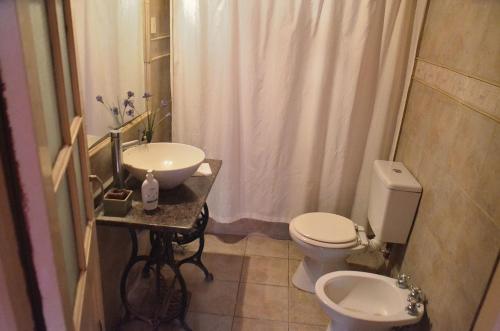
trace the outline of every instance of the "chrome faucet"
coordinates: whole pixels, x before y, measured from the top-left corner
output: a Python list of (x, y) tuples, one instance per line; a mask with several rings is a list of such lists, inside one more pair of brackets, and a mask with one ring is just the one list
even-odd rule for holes
[(422, 290), (414, 285), (410, 285), (410, 292), (407, 299), (409, 303), (406, 307), (406, 309), (407, 313), (413, 316), (419, 315), (418, 314), (418, 310), (421, 306), (421, 305), (426, 303), (426, 299), (424, 294)]
[(413, 285), (410, 285), (410, 292), (408, 296), (409, 299), (413, 299), (418, 303), (423, 303), (427, 300), (426, 299), (424, 292), (420, 288)]
[(412, 316), (417, 316), (418, 314), (418, 308), (420, 308), (420, 303), (417, 302), (414, 298), (408, 297), (408, 301), (409, 303), (405, 308), (408, 314)]
[(411, 277), (403, 273), (401, 274), (399, 274), (397, 280), (396, 284), (399, 288), (406, 289), (409, 287), (409, 282), (410, 278)]
[(134, 140), (124, 143), (121, 142), (121, 136), (122, 134), (120, 129), (116, 130), (110, 130), (111, 145), (112, 151), (112, 160), (113, 182), (113, 186), (116, 188), (123, 188), (125, 187), (123, 175), (123, 150), (131, 147), (136, 145), (140, 145), (142, 141), (142, 136), (139, 130), (139, 140)]

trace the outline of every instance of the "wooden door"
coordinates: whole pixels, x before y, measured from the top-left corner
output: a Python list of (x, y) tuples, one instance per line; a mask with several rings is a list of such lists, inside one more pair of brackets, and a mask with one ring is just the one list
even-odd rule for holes
[[(78, 83), (75, 46), (71, 16), (71, 5), (69, 0), (28, 0), (22, 1), (6, 0), (2, 5), (2, 16), (9, 17), (6, 11), (12, 10), (12, 23), (9, 18), (11, 38), (9, 42), (12, 52), (1, 53), (4, 63), (20, 64), (16, 71), (20, 77), (16, 81), (11, 73), (12, 67), (6, 68), (6, 77), (13, 78), (5, 82), (8, 93), (22, 95), (25, 87), (30, 109), (20, 107), (16, 110), (16, 104), (22, 101), (12, 98), (7, 98), (18, 165), (21, 174), (20, 185), (24, 194), (25, 211), (30, 227), (30, 238), (38, 287), (41, 294), (45, 327), (49, 330), (104, 330), (101, 284), (95, 220), (89, 181), (88, 149)], [(16, 51), (17, 41), (22, 58), (16, 62), (11, 53)], [(19, 121), (20, 114), (24, 114), (24, 119)], [(4, 38), (6, 31), (1, 31)]]

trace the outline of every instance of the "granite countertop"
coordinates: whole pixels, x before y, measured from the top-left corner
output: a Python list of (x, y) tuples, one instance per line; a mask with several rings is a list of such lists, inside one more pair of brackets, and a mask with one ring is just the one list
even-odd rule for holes
[(151, 215), (145, 213), (142, 206), (140, 187), (141, 183), (134, 179), (129, 184), (129, 189), (134, 189), (132, 207), (128, 214), (124, 217), (104, 216), (102, 210), (97, 211), (96, 221), (101, 224), (159, 231), (173, 231), (181, 233), (186, 233), (191, 230), (205, 202), (222, 164), (221, 160), (206, 159), (204, 162), (208, 162), (212, 171), (212, 175), (208, 176), (192, 176), (179, 186), (170, 190), (160, 190), (158, 209)]

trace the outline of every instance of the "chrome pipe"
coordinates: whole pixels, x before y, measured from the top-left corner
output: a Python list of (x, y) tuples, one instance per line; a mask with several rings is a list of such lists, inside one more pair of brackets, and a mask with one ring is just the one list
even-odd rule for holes
[(110, 133), (111, 143), (112, 161), (113, 183), (114, 188), (124, 188), (123, 169), (123, 155), (121, 143), (121, 130), (111, 130)]

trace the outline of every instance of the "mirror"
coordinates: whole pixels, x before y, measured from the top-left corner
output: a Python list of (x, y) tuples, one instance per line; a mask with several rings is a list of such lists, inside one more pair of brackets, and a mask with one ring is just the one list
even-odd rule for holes
[[(78, 74), (83, 107), (85, 111), (85, 122), (88, 143), (90, 147), (109, 135), (109, 130), (118, 128), (131, 121), (147, 121), (147, 110), (157, 123), (165, 117), (170, 104), (170, 13), (168, 0), (93, 0), (91, 1), (73, 1), (73, 20), (77, 57)], [(147, 124), (140, 126), (143, 134), (147, 131)]]

